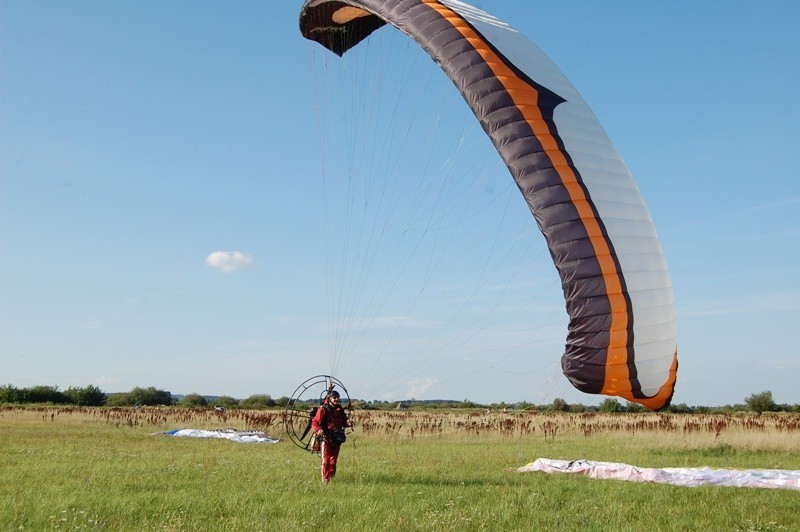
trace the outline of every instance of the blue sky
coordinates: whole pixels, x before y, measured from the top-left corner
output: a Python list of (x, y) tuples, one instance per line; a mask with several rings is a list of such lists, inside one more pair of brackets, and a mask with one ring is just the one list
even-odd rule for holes
[[(338, 59), (300, 37), (297, 24), (300, 2), (102, 2), (2, 1), (0, 5), (0, 382), (16, 385), (98, 386), (109, 392), (150, 385), (176, 393), (289, 395), (308, 376), (335, 371), (357, 397), (395, 399), (403, 397), (548, 402), (557, 397), (592, 405), (602, 399), (573, 391), (557, 368), (566, 332), (560, 288), (543, 244), (509, 178), (489, 153), (462, 148), (452, 165), (480, 166), (474, 190), (494, 200), (469, 214), (469, 231), (449, 231), (448, 256), (419, 229), (425, 204), (397, 192), (405, 217), (393, 231), (413, 236), (410, 246), (433, 246), (400, 271), (402, 246), (374, 249), (380, 256), (370, 263), (381, 275), (347, 275), (373, 280), (361, 288), (385, 302), (378, 311), (365, 305), (358, 327), (331, 310), (332, 292), (355, 300), (359, 291), (338, 276), (341, 218), (322, 209), (336, 201), (333, 138), (364, 117), (338, 115), (324, 88)], [(796, 2), (514, 2), (486, 0), (475, 4), (515, 26), (549, 54), (588, 101), (630, 167), (651, 210), (671, 271), (677, 307), (680, 366), (674, 402), (713, 405), (741, 402), (750, 394), (770, 389), (778, 403), (799, 403), (800, 348), (794, 334), (800, 324), (800, 154), (800, 68), (800, 5)], [(434, 138), (480, 140), (473, 127), (441, 125)], [(431, 80), (423, 66), (411, 66), (402, 93), (413, 93)], [(359, 328), (349, 352), (332, 352), (336, 329)], [(512, 255), (500, 252), (520, 240)], [(519, 308), (511, 317), (498, 308)]]

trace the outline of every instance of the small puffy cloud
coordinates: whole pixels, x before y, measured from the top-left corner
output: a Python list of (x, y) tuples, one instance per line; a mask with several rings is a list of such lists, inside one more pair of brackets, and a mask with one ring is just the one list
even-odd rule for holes
[(406, 397), (410, 399), (423, 397), (428, 391), (432, 387), (437, 384), (438, 384), (438, 380), (434, 378), (429, 378), (422, 380), (415, 380), (408, 382), (412, 386), (406, 394)]
[(120, 382), (120, 379), (117, 377), (112, 377), (103, 375), (103, 376), (98, 377), (94, 380), (93, 384), (99, 387), (117, 386)]
[(205, 258), (205, 264), (210, 267), (217, 269), (225, 273), (231, 273), (255, 265), (254, 259), (250, 256), (239, 251), (214, 251)]

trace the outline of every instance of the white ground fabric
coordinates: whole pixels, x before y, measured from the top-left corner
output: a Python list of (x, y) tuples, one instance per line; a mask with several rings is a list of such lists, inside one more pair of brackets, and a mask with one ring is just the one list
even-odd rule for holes
[(707, 485), (800, 490), (800, 470), (764, 470), (760, 469), (748, 470), (701, 468), (642, 468), (622, 463), (602, 462), (583, 460), (557, 460), (540, 458), (535, 461), (519, 468), (517, 472), (573, 473), (601, 479), (613, 479), (640, 482), (654, 482), (693, 487)]
[(279, 440), (272, 438), (263, 432), (257, 431), (239, 431), (232, 429), (209, 430), (195, 429), (174, 429), (160, 434), (179, 437), (210, 438), (220, 438), (242, 443), (278, 443)]

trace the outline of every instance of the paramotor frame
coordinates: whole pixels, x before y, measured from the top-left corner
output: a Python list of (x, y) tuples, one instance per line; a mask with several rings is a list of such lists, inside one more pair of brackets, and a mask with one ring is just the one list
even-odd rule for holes
[(339, 392), (342, 406), (350, 415), (352, 411), (352, 403), (346, 387), (335, 377), (328, 375), (316, 375), (306, 380), (296, 388), (286, 406), (284, 414), (284, 426), (290, 440), (299, 447), (310, 452), (314, 452), (314, 435), (311, 429), (311, 422), (317, 410), (324, 402), (331, 392), (335, 390)]

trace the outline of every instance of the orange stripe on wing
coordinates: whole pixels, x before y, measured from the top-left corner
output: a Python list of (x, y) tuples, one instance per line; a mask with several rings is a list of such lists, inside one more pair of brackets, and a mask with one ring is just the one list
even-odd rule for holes
[(579, 182), (575, 173), (550, 130), (538, 104), (539, 93), (535, 88), (519, 78), (482, 38), (456, 13), (434, 0), (422, 0), (452, 24), (482, 57), (488, 66), (505, 88), (515, 105), (520, 111), (551, 161), (578, 212), (596, 254), (604, 280), (611, 310), (610, 338), (605, 366), (605, 381), (601, 394), (625, 396), (633, 396), (628, 369), (628, 305), (622, 290), (620, 275), (606, 239), (602, 236), (602, 230), (583, 188)]
[(674, 353), (667, 381), (663, 384), (655, 395), (647, 398), (640, 398), (634, 397), (630, 391), (623, 393), (616, 394), (630, 401), (638, 403), (653, 410), (659, 410), (663, 408), (672, 397), (676, 380), (678, 367), (677, 352), (677, 347)]

